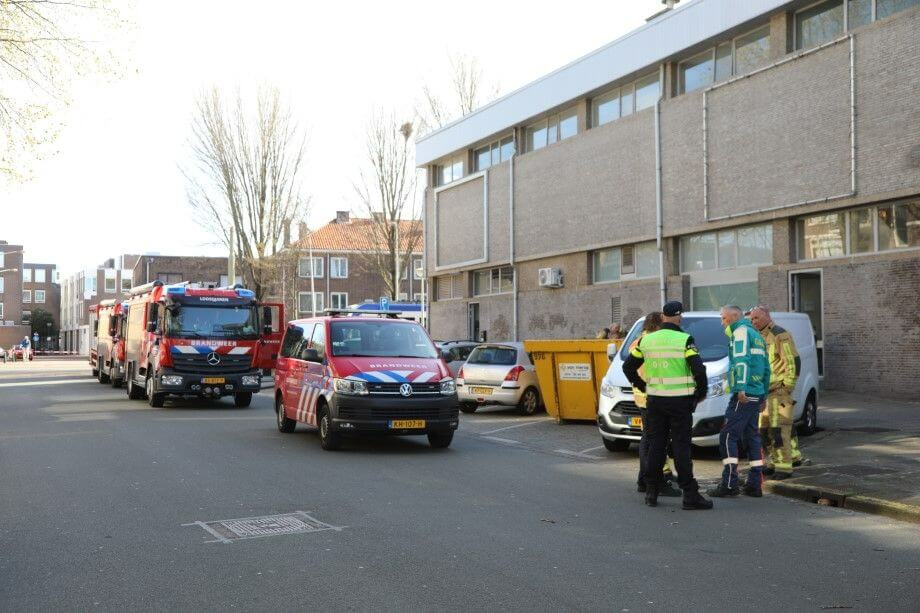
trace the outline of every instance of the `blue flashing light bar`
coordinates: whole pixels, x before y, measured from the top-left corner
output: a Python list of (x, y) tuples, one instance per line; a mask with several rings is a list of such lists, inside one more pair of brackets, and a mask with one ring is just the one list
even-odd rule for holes
[(248, 298), (252, 299), (255, 298), (255, 294), (252, 290), (244, 289), (237, 289), (236, 291), (238, 296), (241, 298)]
[(171, 286), (167, 288), (167, 294), (186, 295), (186, 290), (185, 286)]

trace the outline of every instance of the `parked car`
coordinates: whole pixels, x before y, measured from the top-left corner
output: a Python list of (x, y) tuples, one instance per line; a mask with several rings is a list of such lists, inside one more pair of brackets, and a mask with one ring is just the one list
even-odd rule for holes
[(32, 361), (34, 357), (31, 348), (19, 346), (15, 346), (13, 349), (13, 359), (23, 361), (27, 359), (30, 361)]
[(522, 415), (531, 415), (537, 412), (542, 405), (542, 398), (534, 366), (522, 343), (492, 343), (480, 344), (475, 347), (457, 374), (457, 389), (462, 411), (466, 413), (474, 413), (479, 406), (486, 405), (516, 406)]
[[(699, 446), (716, 446), (729, 399), (727, 388), (729, 340), (721, 323), (719, 312), (713, 311), (684, 313), (681, 326), (684, 331), (692, 335), (706, 367), (709, 387), (707, 398), (698, 405), (693, 415), (692, 443)], [(638, 442), (641, 437), (642, 420), (633, 398), (632, 389), (622, 370), (630, 346), (640, 335), (644, 317), (633, 325), (626, 340), (614, 357), (602, 382), (598, 413), (598, 425), (605, 447), (611, 451), (626, 451), (631, 442)], [(814, 332), (809, 317), (804, 313), (773, 312), (772, 317), (775, 323), (791, 333), (801, 360), (801, 366), (793, 398), (795, 402), (794, 418), (800, 432), (805, 435), (814, 434), (817, 424), (818, 380), (819, 376)]]
[(436, 345), (441, 352), (442, 356), (452, 375), (455, 379), (460, 368), (466, 361), (470, 353), (477, 347), (479, 343), (472, 341), (466, 341), (459, 340), (455, 341), (442, 341), (436, 342)]
[(456, 384), (439, 353), (423, 328), (414, 321), (369, 315), (355, 316), (334, 314), (290, 322), (285, 332), (275, 370), (275, 407), (278, 429), (285, 433), (293, 432), (298, 422), (318, 428), (321, 447), (330, 451), (339, 447), (344, 436), (365, 433), (396, 435), (426, 435), (431, 447), (448, 448), (459, 424)]

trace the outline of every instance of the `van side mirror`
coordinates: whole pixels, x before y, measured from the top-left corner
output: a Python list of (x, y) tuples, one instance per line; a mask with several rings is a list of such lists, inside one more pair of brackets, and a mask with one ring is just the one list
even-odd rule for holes
[(301, 359), (308, 362), (313, 362), (317, 363), (321, 361), (319, 354), (315, 348), (305, 348), (301, 353)]
[(615, 343), (611, 343), (607, 345), (607, 356), (609, 361), (612, 362), (618, 350), (618, 345)]
[(147, 323), (146, 331), (149, 333), (152, 333), (156, 332), (157, 328), (157, 322), (155, 321), (151, 321)]
[(441, 353), (441, 357), (444, 361), (448, 363), (452, 361), (452, 358), (450, 350), (442, 350)]
[(263, 309), (263, 326), (272, 326), (273, 322), (272, 311), (272, 307), (265, 306)]

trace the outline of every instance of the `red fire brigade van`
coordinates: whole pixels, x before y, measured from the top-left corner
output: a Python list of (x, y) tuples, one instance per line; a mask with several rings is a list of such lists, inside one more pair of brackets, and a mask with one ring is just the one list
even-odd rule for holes
[(448, 448), (458, 424), (458, 403), (455, 384), (446, 365), (424, 329), (415, 322), (393, 318), (389, 313), (348, 312), (328, 310), (326, 316), (290, 322), (286, 329), (275, 373), (275, 405), (277, 424), (280, 432), (293, 432), (298, 422), (317, 427), (322, 448), (330, 451), (339, 447), (342, 435), (364, 433), (407, 435), (427, 435), (430, 445), (437, 448)]
[(262, 369), (273, 369), (281, 336), (280, 323), (284, 317), (282, 305), (258, 304), (254, 292), (239, 287), (210, 289), (188, 287), (184, 284), (166, 286), (156, 281), (130, 290), (126, 306), (125, 359), (125, 380), (128, 397), (134, 399), (147, 398), (150, 406), (161, 407), (168, 396), (194, 396), (208, 398), (233, 397), (236, 407), (249, 406), (253, 394), (261, 389)]
[(120, 387), (124, 376), (124, 361), (125, 357), (123, 319), (123, 303), (113, 300), (105, 300), (90, 308), (94, 314), (95, 346), (91, 355), (91, 359), (95, 358), (94, 373), (100, 383), (110, 383), (114, 387)]

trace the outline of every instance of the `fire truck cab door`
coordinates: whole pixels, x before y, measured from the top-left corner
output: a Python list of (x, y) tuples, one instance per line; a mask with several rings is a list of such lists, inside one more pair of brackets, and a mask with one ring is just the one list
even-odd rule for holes
[[(285, 325), (283, 304), (271, 303), (260, 303), (262, 325), (263, 329), (256, 356), (255, 367), (266, 370), (274, 370), (279, 353)], [(263, 328), (270, 325), (271, 329), (270, 333)]]

